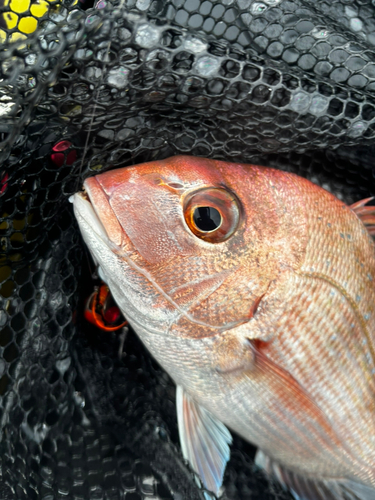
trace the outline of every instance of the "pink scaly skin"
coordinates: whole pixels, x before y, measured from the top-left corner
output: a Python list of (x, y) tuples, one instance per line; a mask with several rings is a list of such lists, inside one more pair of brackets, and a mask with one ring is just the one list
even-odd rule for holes
[[(175, 158), (107, 172), (88, 179), (84, 185), (86, 193), (75, 195), (74, 208), (84, 239), (104, 273), (113, 296), (125, 316), (154, 356), (196, 404), (205, 408), (228, 427), (259, 447), (275, 466), (263, 466), (277, 473), (281, 481), (298, 493), (298, 481), (290, 477), (303, 477), (314, 483), (363, 485), (365, 492), (359, 499), (375, 498), (375, 278), (375, 255), (373, 242), (360, 217), (368, 224), (374, 224), (373, 209), (358, 203), (351, 208), (323, 189), (298, 176), (269, 168), (188, 157)], [(194, 218), (196, 206), (216, 208), (221, 216), (221, 225), (212, 231), (201, 230)], [(334, 499), (345, 498), (338, 489)]]

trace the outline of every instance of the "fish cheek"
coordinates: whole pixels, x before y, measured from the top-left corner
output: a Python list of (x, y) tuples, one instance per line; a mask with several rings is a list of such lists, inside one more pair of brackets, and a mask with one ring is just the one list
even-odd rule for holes
[(134, 184), (128, 191), (118, 189), (111, 197), (110, 204), (128, 238), (143, 258), (150, 264), (159, 264), (174, 257), (194, 254), (194, 246), (189, 244), (186, 232), (183, 226), (178, 197), (166, 191), (156, 191), (155, 186), (144, 184), (138, 185)]

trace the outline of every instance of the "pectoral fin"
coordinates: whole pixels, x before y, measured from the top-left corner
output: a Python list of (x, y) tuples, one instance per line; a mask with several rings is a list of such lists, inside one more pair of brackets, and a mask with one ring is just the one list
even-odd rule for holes
[(262, 414), (263, 423), (273, 429), (275, 425), (273, 418), (278, 414), (286, 425), (272, 430), (272, 435), (280, 432), (279, 441), (287, 441), (292, 448), (296, 445), (297, 439), (292, 443), (282, 431), (291, 426), (288, 422), (298, 422), (299, 428), (303, 430), (298, 437), (301, 446), (306, 447), (309, 443), (312, 436), (321, 438), (326, 442), (340, 444), (332, 429), (330, 422), (311, 396), (291, 374), (272, 360), (264, 351), (268, 344), (258, 339), (253, 340), (247, 339), (239, 340), (228, 335), (216, 346), (215, 355), (216, 371), (226, 377), (228, 384), (240, 384), (242, 379), (246, 379), (247, 383), (257, 387), (259, 403), (264, 397), (265, 403), (265, 410)]
[(306, 477), (293, 472), (273, 461), (259, 449), (256, 456), (255, 463), (269, 475), (273, 476), (285, 487), (289, 489), (297, 500), (373, 500), (375, 497), (375, 490), (372, 488), (351, 480), (337, 478), (337, 479)]
[(177, 386), (176, 401), (179, 432), (181, 447), (184, 458), (188, 460), (194, 470), (200, 477), (205, 487), (217, 495), (222, 484), (225, 468), (230, 456), (230, 451), (229, 446), (232, 441), (231, 435), (227, 428), (207, 410), (195, 402), (184, 390), (181, 386)]
[[(332, 463), (331, 470), (332, 475), (339, 475), (353, 467), (350, 453), (343, 452), (347, 447), (338, 434), (329, 418), (313, 397), (287, 369), (272, 359), (272, 349), (267, 341), (245, 339), (239, 340), (227, 334), (222, 342), (212, 352), (217, 373), (223, 377), (223, 381), (234, 392), (239, 391), (243, 398), (243, 405), (238, 410), (241, 414), (243, 422), (247, 422), (246, 410), (247, 406), (251, 415), (251, 405), (255, 402), (259, 412), (257, 417), (252, 416), (247, 426), (249, 430), (249, 438), (269, 452), (273, 451), (273, 458), (298, 469), (301, 459), (315, 470), (320, 470), (322, 457)], [(261, 430), (257, 433), (253, 432), (255, 426)], [(242, 395), (248, 395), (247, 399)]]

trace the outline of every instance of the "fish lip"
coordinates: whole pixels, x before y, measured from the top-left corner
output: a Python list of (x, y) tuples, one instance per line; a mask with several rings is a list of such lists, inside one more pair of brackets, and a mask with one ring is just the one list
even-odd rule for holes
[(83, 191), (75, 193), (73, 196), (73, 206), (76, 217), (78, 221), (81, 219), (94, 231), (98, 238), (107, 242), (109, 241), (109, 237), (98, 215), (95, 210), (95, 207), (91, 201), (89, 196), (85, 189)]
[(106, 236), (107, 244), (114, 250), (120, 250), (124, 244), (126, 239), (124, 232), (112, 207), (110, 202), (110, 198), (95, 175), (94, 177), (90, 177), (84, 181), (82, 195), (91, 204), (93, 212), (97, 221), (99, 222)]

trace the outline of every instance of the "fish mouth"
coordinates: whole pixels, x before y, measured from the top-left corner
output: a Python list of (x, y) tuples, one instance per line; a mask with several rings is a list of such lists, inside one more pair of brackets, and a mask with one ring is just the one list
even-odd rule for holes
[(109, 240), (109, 236), (106, 231), (98, 215), (95, 210), (93, 205), (86, 191), (85, 191), (79, 192), (74, 194), (72, 201), (76, 217), (81, 227), (82, 223), (91, 228), (94, 233), (96, 234), (97, 238), (108, 244)]
[[(144, 322), (139, 320), (137, 316), (133, 311), (134, 307), (121, 307), (125, 301), (121, 299), (123, 294), (118, 292), (117, 281), (112, 279), (111, 270), (106, 267), (106, 260), (102, 257), (109, 252), (116, 255), (124, 263), (128, 263), (129, 269), (134, 267), (131, 259), (127, 254), (126, 250), (120, 248), (113, 242), (112, 237), (118, 239), (119, 235), (116, 231), (116, 225), (113, 221), (115, 215), (104, 192), (99, 193), (97, 184), (91, 180), (87, 189), (86, 181), (82, 191), (74, 194), (71, 199), (73, 206), (76, 218), (80, 227), (83, 238), (89, 249), (95, 264), (100, 269), (99, 273), (101, 278), (105, 282), (115, 287), (110, 289), (114, 298), (125, 315), (130, 324), (144, 328)], [(153, 328), (148, 325), (147, 328), (153, 333), (158, 334), (162, 333), (157, 328)], [(125, 268), (122, 264), (121, 271), (125, 273)], [(126, 241), (126, 235), (120, 237)], [(108, 226), (112, 220), (112, 228)], [(118, 269), (114, 263), (113, 269)]]
[(78, 194), (85, 200), (89, 202), (91, 204), (90, 198), (89, 197), (84, 187), (83, 190), (83, 191), (79, 193), (76, 194)]
[(84, 182), (83, 191), (75, 194), (73, 198), (73, 204), (76, 215), (79, 221), (82, 219), (84, 223), (90, 227), (100, 239), (104, 241), (113, 251), (121, 249), (127, 239), (121, 226), (110, 204), (109, 198), (95, 177), (91, 177)]

